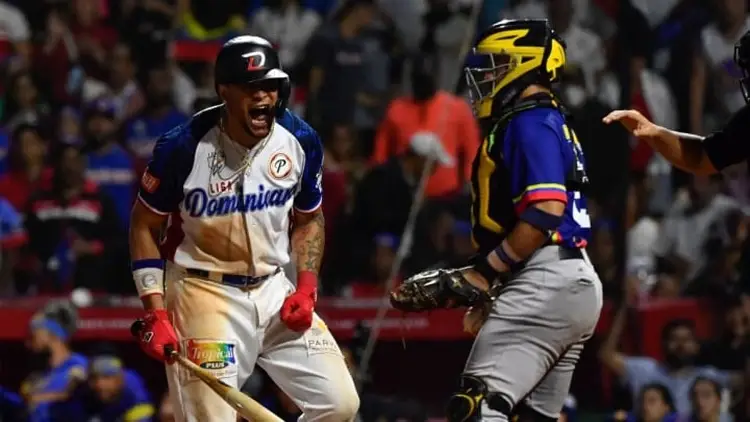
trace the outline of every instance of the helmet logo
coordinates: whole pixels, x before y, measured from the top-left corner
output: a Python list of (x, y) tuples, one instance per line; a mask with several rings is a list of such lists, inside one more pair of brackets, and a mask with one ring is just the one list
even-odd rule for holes
[(250, 71), (262, 69), (265, 65), (266, 59), (265, 53), (257, 51), (259, 52), (253, 52), (247, 53), (242, 55), (243, 58), (247, 58), (248, 60), (246, 71)]

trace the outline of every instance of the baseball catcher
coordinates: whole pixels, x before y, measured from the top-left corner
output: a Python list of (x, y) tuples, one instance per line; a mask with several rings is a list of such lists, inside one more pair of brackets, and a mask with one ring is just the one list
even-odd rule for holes
[(585, 247), (591, 231), (583, 191), (588, 183), (583, 153), (562, 106), (551, 93), (552, 84), (559, 80), (566, 59), (564, 43), (545, 20), (504, 20), (493, 25), (478, 38), (466, 72), (473, 105), (485, 135), (472, 166), (472, 234), (478, 253), (471, 267), (433, 271), (415, 275), (390, 294), (393, 307), (406, 311), (423, 311), (440, 308), (469, 307), (463, 327), (477, 336), (457, 389), (447, 404), (448, 421), (506, 421), (515, 415), (522, 421), (556, 421), (566, 399), (573, 372), (585, 341), (591, 336), (602, 306), (601, 282), (587, 258)]

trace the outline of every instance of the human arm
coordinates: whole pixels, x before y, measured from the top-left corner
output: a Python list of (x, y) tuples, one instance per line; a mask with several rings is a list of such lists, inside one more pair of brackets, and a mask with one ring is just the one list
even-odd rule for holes
[(684, 171), (701, 175), (709, 175), (718, 171), (707, 154), (703, 144), (704, 138), (697, 135), (677, 132), (652, 123), (636, 110), (616, 110), (607, 115), (603, 120), (606, 125), (618, 121), (634, 136), (646, 142), (672, 164)]
[[(506, 139), (502, 142), (490, 143), (488, 155), (497, 156), (501, 154), (498, 149), (502, 148), (502, 154), (510, 170), (510, 183), (514, 206), (519, 219), (501, 243), (483, 259), (479, 259), (469, 277), (470, 281), (481, 280), (476, 287), (487, 288), (499, 274), (514, 270), (516, 266), (528, 258), (545, 243), (561, 223), (568, 199), (566, 184), (567, 165), (573, 165), (574, 155), (573, 149), (563, 137), (561, 128), (553, 128), (549, 122), (539, 120), (535, 115), (520, 115), (514, 119), (508, 127)], [(482, 277), (474, 277), (479, 273)]]
[(696, 51), (693, 56), (691, 65), (692, 67), (691, 71), (689, 97), (689, 114), (690, 130), (695, 133), (699, 133), (703, 131), (703, 115), (705, 103), (706, 83), (706, 63), (701, 51)]
[(312, 325), (312, 314), (317, 299), (318, 277), (325, 245), (325, 226), (322, 208), (322, 185), (323, 151), (321, 142), (317, 134), (310, 127), (299, 135), (305, 154), (305, 160), (302, 172), (299, 191), (294, 200), (293, 224), (290, 242), (292, 254), (297, 270), (297, 286), (295, 292), (284, 300), (280, 314), (282, 321), (291, 329), (299, 332), (307, 330)]
[(618, 347), (627, 319), (628, 311), (627, 303), (623, 301), (616, 311), (609, 333), (600, 348), (598, 353), (598, 357), (602, 364), (614, 373), (619, 377), (625, 376), (625, 355), (619, 351)]

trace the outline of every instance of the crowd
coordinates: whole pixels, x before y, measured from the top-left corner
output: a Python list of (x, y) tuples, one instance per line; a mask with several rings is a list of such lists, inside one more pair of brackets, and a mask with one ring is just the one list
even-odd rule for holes
[[(750, 181), (744, 165), (715, 178), (691, 177), (674, 170), (646, 146), (631, 142), (619, 128), (604, 126), (599, 119), (614, 107), (634, 107), (660, 125), (705, 134), (743, 104), (732, 61), (734, 43), (750, 26), (747, 0), (494, 0), (490, 1), (430, 0), (325, 0), (122, 0), (0, 0), (0, 245), (0, 297), (66, 293), (83, 287), (95, 295), (135, 293), (129, 270), (126, 233), (137, 182), (159, 134), (188, 120), (193, 112), (216, 103), (210, 54), (197, 47), (241, 33), (260, 35), (274, 43), (294, 84), (291, 106), (318, 130), (326, 148), (323, 180), (327, 238), (321, 286), (329, 296), (372, 297), (383, 293), (429, 152), (439, 145), (442, 154), (425, 188), (426, 199), (399, 278), (427, 268), (463, 265), (472, 254), (467, 180), (481, 132), (464, 97), (461, 53), (473, 36), (472, 8), (481, 2), (478, 28), (502, 18), (548, 18), (567, 43), (568, 67), (558, 94), (575, 118), (575, 126), (586, 153), (590, 176), (589, 209), (594, 235), (587, 249), (611, 299), (619, 304), (610, 334), (598, 352), (602, 363), (619, 377), (628, 400), (620, 400), (613, 419), (652, 422), (671, 420), (710, 421), (747, 420), (750, 410), (742, 408), (743, 378), (750, 334), (750, 273), (741, 266), (750, 262), (742, 247), (748, 234)], [(52, 349), (44, 358), (67, 377), (81, 371), (81, 407), (69, 410), (100, 415), (99, 405), (132, 390), (128, 408), (148, 413), (144, 420), (169, 410), (139, 386), (138, 375), (125, 369), (112, 350), (94, 354), (84, 365), (66, 345), (72, 331), (55, 318), (42, 318), (31, 330), (51, 338), (32, 339), (31, 350)], [(645, 303), (686, 296), (711, 297), (725, 311), (725, 332), (701, 344), (689, 321), (675, 321), (663, 330), (664, 361), (623, 354), (617, 346), (631, 308)], [(297, 411), (282, 393), (257, 380), (248, 383), (291, 421)], [(32, 408), (50, 398), (30, 391), (3, 390), (5, 402)], [(395, 406), (373, 396), (362, 409), (401, 409), (412, 420), (424, 420), (420, 406), (405, 403)], [(356, 363), (356, 346), (348, 352)]]

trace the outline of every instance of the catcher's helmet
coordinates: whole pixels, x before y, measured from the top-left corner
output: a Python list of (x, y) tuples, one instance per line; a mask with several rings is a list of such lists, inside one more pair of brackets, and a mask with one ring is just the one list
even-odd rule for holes
[(220, 50), (215, 61), (214, 76), (216, 86), (223, 84), (243, 84), (266, 80), (276, 79), (280, 81), (279, 94), (276, 110), (278, 116), (283, 113), (287, 105), (291, 89), (289, 76), (282, 69), (277, 52), (269, 41), (257, 36), (244, 35), (233, 38), (226, 42)]
[(465, 72), (473, 107), (478, 118), (502, 115), (501, 109), (510, 103), (528, 86), (532, 84), (550, 85), (559, 79), (560, 73), (566, 62), (565, 45), (563, 41), (553, 30), (546, 19), (520, 19), (518, 20), (504, 20), (494, 24), (480, 35), (473, 49), (473, 53), (469, 58)]
[(735, 45), (734, 56), (734, 60), (740, 71), (741, 72), (740, 85), (742, 93), (746, 102), (750, 104), (750, 31), (747, 31)]

